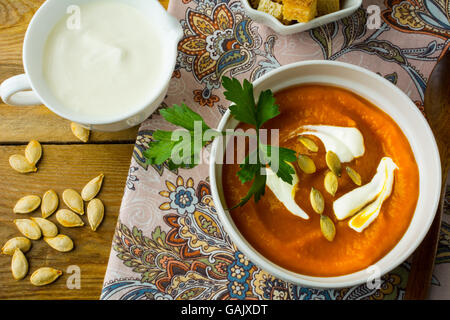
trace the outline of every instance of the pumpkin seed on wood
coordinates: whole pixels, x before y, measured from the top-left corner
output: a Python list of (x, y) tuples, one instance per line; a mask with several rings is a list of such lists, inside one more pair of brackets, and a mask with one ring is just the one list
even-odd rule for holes
[(26, 158), (24, 155), (19, 154), (15, 154), (11, 156), (10, 155), (9, 162), (11, 167), (18, 172), (23, 173), (37, 172), (37, 169), (34, 164), (30, 163)]
[(312, 188), (310, 194), (310, 202), (313, 209), (316, 213), (321, 214), (324, 210), (324, 199), (322, 195), (319, 190), (318, 190), (313, 187)]
[(333, 222), (329, 217), (325, 215), (321, 215), (320, 220), (320, 226), (322, 233), (327, 240), (331, 242), (332, 241), (333, 241), (336, 234), (336, 231), (335, 226)]
[(47, 285), (53, 282), (57, 279), (62, 275), (62, 271), (49, 267), (43, 267), (38, 269), (31, 275), (30, 280), (31, 283), (36, 286), (42, 286)]
[(309, 156), (300, 154), (298, 157), (297, 162), (301, 170), (307, 174), (311, 174), (315, 172), (316, 172), (316, 167), (314, 162)]
[(313, 152), (317, 152), (319, 148), (316, 143), (312, 140), (308, 138), (303, 136), (299, 136), (299, 140), (308, 150)]
[(104, 206), (101, 200), (97, 198), (95, 198), (90, 201), (87, 206), (87, 214), (88, 220), (92, 230), (95, 231), (98, 227), (102, 221), (104, 216)]
[(336, 176), (341, 177), (342, 167), (341, 168), (341, 163), (338, 157), (334, 152), (330, 150), (326, 154), (326, 163), (328, 167)]
[(44, 241), (51, 247), (56, 250), (62, 252), (67, 252), (72, 250), (74, 245), (72, 239), (65, 235), (61, 234), (58, 235), (54, 237), (44, 237)]
[(361, 177), (355, 170), (347, 166), (346, 167), (346, 171), (349, 176), (354, 183), (359, 186), (361, 186), (362, 182)]
[(86, 143), (89, 139), (90, 131), (79, 124), (74, 122), (71, 123), (71, 128), (72, 132), (76, 138), (77, 137), (80, 140)]
[(22, 237), (18, 236), (20, 237), (15, 237), (8, 240), (4, 245), (2, 249), (2, 253), (5, 254), (9, 255), (13, 255), (16, 249), (20, 249), (24, 253), (29, 251), (31, 247), (31, 242), (28, 238)]
[(89, 201), (93, 199), (98, 193), (99, 192), (103, 181), (104, 175), (103, 173), (101, 174), (90, 181), (85, 185), (81, 192), (81, 196), (84, 201)]
[(42, 214), (42, 218), (46, 218), (52, 215), (56, 210), (59, 204), (59, 200), (58, 196), (54, 190), (49, 190), (44, 193), (44, 194), (42, 198), (41, 209)]
[(338, 179), (336, 175), (331, 171), (328, 171), (325, 176), (324, 181), (324, 186), (326, 191), (332, 195), (335, 196), (336, 193), (338, 188)]
[(14, 222), (20, 232), (26, 237), (32, 240), (36, 240), (40, 239), (42, 234), (39, 225), (35, 222), (29, 219), (15, 219)]
[(32, 220), (38, 224), (44, 237), (55, 237), (58, 233), (58, 229), (56, 225), (52, 222), (46, 219), (37, 217), (35, 218), (31, 218)]
[(25, 256), (22, 251), (18, 248), (14, 250), (14, 252), (11, 263), (11, 268), (12, 274), (14, 279), (19, 280), (23, 279), (26, 275), (28, 272), (28, 262)]
[(17, 201), (16, 205), (14, 206), (13, 211), (15, 213), (24, 214), (32, 212), (38, 208), (41, 203), (41, 199), (39, 196), (33, 195), (29, 195), (23, 197)]
[(31, 140), (28, 144), (25, 150), (25, 156), (29, 163), (30, 163), (34, 165), (39, 161), (42, 155), (42, 148), (41, 144), (37, 141), (35, 140)]
[(74, 212), (67, 209), (61, 209), (56, 212), (56, 219), (62, 226), (67, 227), (77, 227), (82, 226), (85, 224), (84, 223), (78, 214), (74, 213)]
[(72, 210), (81, 215), (85, 214), (84, 213), (84, 205), (83, 200), (80, 195), (79, 193), (72, 189), (65, 189), (62, 195), (62, 198), (65, 204)]

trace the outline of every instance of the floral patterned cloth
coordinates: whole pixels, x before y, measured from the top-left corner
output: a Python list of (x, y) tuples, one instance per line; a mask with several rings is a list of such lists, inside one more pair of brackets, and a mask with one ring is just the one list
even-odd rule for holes
[[(256, 23), (247, 17), (240, 2), (235, 0), (170, 0), (169, 11), (180, 20), (185, 36), (180, 42), (176, 66), (167, 96), (161, 107), (184, 102), (203, 116), (211, 127), (215, 127), (227, 107), (220, 84), (221, 75), (254, 80), (277, 67), (296, 61), (315, 59), (327, 59), (352, 63), (369, 69), (388, 79), (406, 92), (419, 108), (423, 109), (423, 99), (427, 80), (437, 60), (450, 46), (449, 1), (442, 0), (368, 0), (351, 16), (318, 28), (289, 36), (279, 36), (267, 27)], [(409, 260), (382, 277), (380, 290), (370, 289), (365, 285), (336, 290), (322, 290), (306, 288), (277, 279), (248, 260), (231, 241), (218, 219), (210, 191), (207, 163), (190, 170), (170, 171), (166, 165), (146, 165), (143, 155), (155, 129), (172, 128), (156, 113), (141, 125), (134, 150), (102, 292), (101, 299), (400, 299), (404, 296), (410, 265)], [(450, 298), (450, 211), (446, 205), (430, 298)], [(369, 29), (368, 19), (374, 18), (369, 12), (376, 12), (379, 8), (380, 26), (375, 29)]]

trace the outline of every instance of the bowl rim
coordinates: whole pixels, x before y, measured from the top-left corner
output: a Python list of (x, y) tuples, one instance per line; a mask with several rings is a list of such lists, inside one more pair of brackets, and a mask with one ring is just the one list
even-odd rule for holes
[[(410, 224), (402, 237), (390, 251), (366, 269), (339, 276), (321, 277), (305, 275), (291, 271), (276, 264), (264, 256), (251, 245), (240, 232), (222, 204), (217, 185), (216, 174), (216, 157), (219, 139), (215, 139), (212, 144), (209, 166), (209, 173), (212, 197), (216, 208), (219, 219), (225, 230), (237, 247), (241, 251), (256, 265), (273, 275), (281, 279), (292, 283), (314, 288), (333, 289), (348, 287), (367, 283), (369, 275), (355, 279), (347, 279), (356, 274), (361, 274), (369, 268), (376, 265), (398, 246), (411, 227), (418, 209), (417, 204)], [(433, 133), (426, 120), (408, 96), (399, 88), (386, 79), (367, 69), (351, 64), (342, 62), (325, 60), (308, 60), (284, 65), (264, 75), (253, 82), (254, 88), (258, 88), (262, 83), (275, 75), (291, 69), (314, 65), (327, 65), (350, 69), (375, 79), (390, 87), (396, 94), (407, 98), (414, 106), (409, 108), (412, 115), (423, 123), (427, 136), (432, 138), (428, 142), (433, 151), (433, 155), (427, 154), (434, 161), (433, 165), (438, 169), (435, 173), (434, 178), (436, 190), (441, 190), (441, 165), (439, 153)], [(416, 249), (420, 244), (427, 233), (434, 219), (439, 202), (440, 192), (430, 195), (429, 201), (433, 203), (433, 207), (426, 210), (431, 211), (425, 224), (422, 224), (422, 232), (415, 237), (414, 245), (409, 246), (400, 256), (396, 256), (395, 262), (381, 270), (380, 276), (391, 271), (405, 261)], [(221, 131), (232, 117), (230, 111), (226, 110), (216, 129)], [(278, 89), (286, 88), (292, 86), (292, 84)], [(416, 152), (412, 150), (416, 158)], [(390, 117), (389, 112), (385, 111)], [(300, 277), (308, 277), (306, 279)]]

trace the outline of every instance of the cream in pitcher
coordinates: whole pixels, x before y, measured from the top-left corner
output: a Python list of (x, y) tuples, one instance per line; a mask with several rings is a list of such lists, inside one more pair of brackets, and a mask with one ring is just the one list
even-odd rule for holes
[[(161, 40), (162, 35), (158, 31), (158, 27), (152, 24), (151, 20), (146, 17), (136, 9), (128, 5), (109, 1), (94, 1), (80, 7), (80, 24), (69, 25), (67, 18), (62, 19), (52, 30), (47, 40), (44, 52), (43, 70), (45, 79), (53, 93), (65, 107), (71, 109), (77, 113), (91, 116), (112, 115), (120, 115), (124, 109), (136, 108), (145, 103), (146, 99), (163, 79), (162, 65), (163, 55)], [(115, 23), (105, 23), (106, 19)]]
[(182, 38), (183, 32), (180, 23), (165, 10), (157, 0), (46, 0), (35, 14), (29, 25), (24, 39), (23, 56), (24, 74), (14, 76), (4, 81), (0, 86), (0, 96), (5, 103), (17, 106), (44, 105), (60, 116), (93, 130), (104, 131), (117, 131), (137, 125), (149, 117), (157, 108), (164, 99), (176, 62), (178, 41)]

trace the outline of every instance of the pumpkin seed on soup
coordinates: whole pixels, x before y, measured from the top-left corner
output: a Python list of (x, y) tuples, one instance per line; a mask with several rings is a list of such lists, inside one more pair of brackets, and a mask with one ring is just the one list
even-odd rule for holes
[(359, 186), (361, 186), (362, 182), (361, 177), (355, 170), (350, 167), (346, 166), (346, 171), (349, 176), (354, 183)]
[(342, 167), (341, 168), (341, 163), (338, 157), (334, 152), (330, 150), (326, 154), (326, 163), (328, 167), (336, 176), (341, 177)]
[(338, 179), (336, 175), (331, 171), (328, 171), (325, 176), (324, 180), (324, 184), (325, 190), (333, 196), (335, 196), (336, 193), (338, 188)]
[(327, 240), (331, 242), (332, 241), (333, 241), (336, 234), (336, 231), (335, 226), (333, 222), (329, 217), (325, 215), (321, 215), (320, 220), (320, 226), (322, 233)]
[(324, 210), (325, 202), (324, 204), (324, 199), (320, 191), (312, 187), (310, 194), (310, 199), (311, 205), (313, 209), (316, 213), (321, 214)]
[(317, 152), (319, 148), (316, 143), (312, 140), (306, 137), (300, 135), (299, 140), (308, 150), (313, 152)]
[(301, 170), (307, 174), (311, 174), (315, 172), (316, 172), (316, 167), (314, 162), (309, 156), (300, 154), (298, 157), (297, 162)]

